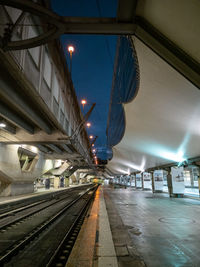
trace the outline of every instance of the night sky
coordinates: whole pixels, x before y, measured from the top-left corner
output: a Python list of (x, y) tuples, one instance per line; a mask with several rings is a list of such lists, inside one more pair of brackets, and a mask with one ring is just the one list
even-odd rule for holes
[[(90, 35), (61, 35), (61, 41), (66, 52), (67, 60), (69, 63), (69, 57), (67, 51), (67, 46), (71, 44), (74, 46), (75, 50), (72, 61), (72, 78), (78, 99), (80, 105), (81, 99), (86, 99), (88, 103), (82, 110), (85, 114), (90, 108), (92, 103), (96, 103), (96, 106), (88, 121), (90, 121), (92, 125), (88, 131), (88, 134), (97, 135), (98, 137), (95, 143), (95, 147), (100, 151), (102, 147), (106, 147), (107, 142), (106, 135), (106, 130), (111, 88), (112, 82), (114, 59), (115, 59), (116, 41), (117, 40), (116, 36)], [(52, 7), (54, 11), (60, 15), (67, 16), (110, 17), (115, 17), (117, 8), (117, 0), (58, 0), (52, 0)], [(103, 155), (99, 153), (99, 157), (103, 158)]]

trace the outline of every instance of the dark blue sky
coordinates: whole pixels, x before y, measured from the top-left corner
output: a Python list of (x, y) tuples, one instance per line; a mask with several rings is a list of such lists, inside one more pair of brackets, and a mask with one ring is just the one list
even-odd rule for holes
[[(95, 146), (99, 148), (106, 145), (106, 130), (111, 88), (112, 82), (113, 68), (116, 46), (116, 36), (90, 35), (64, 35), (60, 37), (64, 48), (66, 48), (66, 55), (67, 53), (67, 46), (71, 44), (75, 47), (75, 52), (73, 53), (72, 66), (72, 77), (77, 96), (79, 101), (84, 98), (88, 101), (88, 105), (85, 106), (84, 110), (84, 114), (88, 111), (92, 103), (96, 102), (96, 106), (89, 120), (93, 124), (89, 130), (89, 134), (96, 135), (98, 136)], [(67, 16), (80, 16), (99, 17), (100, 14), (104, 17), (115, 17), (117, 8), (117, 0), (52, 0), (52, 7), (54, 11), (60, 15)], [(69, 58), (67, 54), (67, 59), (69, 63)], [(99, 13), (98, 4), (100, 8), (100, 13)]]

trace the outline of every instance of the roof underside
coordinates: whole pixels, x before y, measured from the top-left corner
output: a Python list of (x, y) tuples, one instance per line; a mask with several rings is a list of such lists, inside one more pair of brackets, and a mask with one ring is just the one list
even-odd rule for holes
[[(153, 167), (173, 162), (179, 162), (192, 157), (200, 156), (200, 90), (177, 71), (173, 65), (169, 55), (163, 49), (163, 57), (158, 48), (146, 35), (145, 38), (139, 26), (134, 37), (132, 37), (138, 59), (140, 76), (140, 83), (138, 95), (132, 102), (124, 105), (126, 121), (126, 127), (125, 134), (120, 143), (113, 148), (113, 159), (109, 162), (108, 167), (113, 173), (127, 174), (139, 170), (144, 170)], [(181, 0), (171, 1), (150, 0), (146, 1), (139, 1), (137, 8), (136, 15), (142, 17), (157, 29), (160, 33), (197, 62), (200, 63), (200, 20), (199, 16), (200, 12), (200, 2), (197, 0)]]

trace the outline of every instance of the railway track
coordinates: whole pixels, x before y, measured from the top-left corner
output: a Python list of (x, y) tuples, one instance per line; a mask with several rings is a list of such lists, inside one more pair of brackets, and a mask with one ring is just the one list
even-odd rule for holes
[(24, 210), (32, 206), (37, 205), (43, 202), (51, 200), (51, 199), (60, 197), (60, 196), (70, 192), (73, 191), (74, 188), (67, 188), (69, 189), (64, 189), (61, 191), (48, 193), (44, 195), (43, 194), (28, 198), (17, 200), (13, 202), (2, 204), (0, 206), (0, 219), (4, 217), (8, 214), (11, 213), (15, 213), (19, 211)]
[[(11, 222), (5, 223), (0, 226), (0, 266), (21, 266), (19, 267), (28, 266), (64, 266), (68, 257), (81, 225), (88, 206), (97, 188), (96, 186), (90, 186), (75, 188), (68, 196), (47, 204), (46, 202), (37, 205), (37, 212), (35, 206), (28, 209), (24, 215)], [(46, 205), (47, 206), (42, 208), (42, 205)]]
[[(23, 220), (27, 219), (32, 216), (49, 207), (65, 200), (71, 196), (71, 193), (76, 191), (76, 189), (71, 189), (56, 195), (49, 199), (39, 201), (26, 206), (26, 205), (20, 208), (14, 209), (8, 212), (4, 213), (0, 215), (0, 232), (13, 225), (17, 223), (23, 222)], [(82, 189), (87, 188), (84, 185)], [(78, 191), (81, 189), (77, 189)]]

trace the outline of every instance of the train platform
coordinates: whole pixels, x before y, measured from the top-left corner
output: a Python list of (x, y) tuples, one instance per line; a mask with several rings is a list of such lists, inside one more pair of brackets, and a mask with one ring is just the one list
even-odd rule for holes
[(118, 266), (116, 254), (113, 242), (112, 237), (105, 201), (102, 187), (97, 190), (95, 198), (92, 206), (88, 213), (88, 215), (84, 221), (76, 242), (71, 254), (65, 267), (93, 267), (91, 266), (100, 267), (108, 267), (106, 266), (114, 267)]
[(33, 193), (21, 195), (13, 196), (4, 197), (0, 197), (0, 206), (8, 203), (15, 202), (27, 199), (33, 198), (35, 197), (53, 193), (56, 192), (69, 189), (74, 187), (81, 186), (85, 185), (86, 184), (81, 184), (79, 185), (70, 185), (69, 187), (57, 188), (50, 187), (50, 189), (46, 189), (43, 187), (37, 189), (37, 191), (33, 192)]
[(153, 267), (175, 267), (179, 266), (190, 267), (195, 267), (200, 266), (200, 238), (198, 234), (200, 223), (200, 203), (198, 200), (186, 198), (170, 198), (165, 194), (158, 193), (154, 194), (148, 191), (137, 190), (130, 188), (125, 189), (121, 188), (116, 189), (108, 186), (102, 186), (97, 192), (95, 200), (87, 218), (85, 220), (69, 259), (66, 267), (78, 266), (87, 267), (105, 266), (133, 267), (140, 267), (144, 266)]

